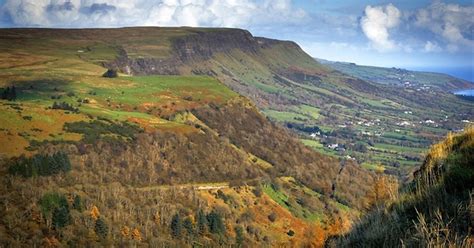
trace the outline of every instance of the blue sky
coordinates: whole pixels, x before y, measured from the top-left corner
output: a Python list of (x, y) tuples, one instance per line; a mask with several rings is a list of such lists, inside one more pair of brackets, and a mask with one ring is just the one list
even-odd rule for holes
[(474, 5), (472, 0), (449, 1), (407, 0), (390, 1), (380, 0), (305, 0), (151, 0), (0, 0), (0, 27), (111, 27), (134, 26), (194, 26), (235, 27), (249, 29), (254, 35), (295, 41), (312, 56), (332, 60), (355, 62), (361, 64), (382, 66), (439, 68), (444, 67), (465, 67), (472, 69), (474, 62)]

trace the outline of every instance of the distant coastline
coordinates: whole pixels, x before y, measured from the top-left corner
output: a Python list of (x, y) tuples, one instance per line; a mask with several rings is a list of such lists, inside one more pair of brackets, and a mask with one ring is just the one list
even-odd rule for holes
[(468, 66), (466, 67), (409, 67), (405, 69), (407, 69), (417, 71), (431, 72), (435, 72), (447, 74), (455, 77), (469, 81), (474, 84), (474, 70), (473, 66)]
[(454, 94), (460, 96), (474, 96), (474, 89), (467, 89), (465, 90), (455, 91)]

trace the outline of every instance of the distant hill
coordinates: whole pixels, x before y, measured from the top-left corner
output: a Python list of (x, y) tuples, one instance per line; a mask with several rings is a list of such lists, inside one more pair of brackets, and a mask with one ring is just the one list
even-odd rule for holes
[(390, 68), (358, 65), (354, 63), (340, 62), (335, 62), (317, 58), (317, 61), (334, 69), (355, 77), (365, 80), (387, 85), (419, 87), (435, 87), (442, 90), (451, 91), (474, 88), (474, 83), (461, 79), (446, 74), (431, 72), (424, 72), (414, 71), (398, 68)]

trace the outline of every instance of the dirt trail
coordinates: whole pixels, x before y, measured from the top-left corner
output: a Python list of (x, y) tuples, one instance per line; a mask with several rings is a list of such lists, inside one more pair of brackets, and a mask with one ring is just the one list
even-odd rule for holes
[(154, 186), (138, 187), (134, 187), (133, 189), (141, 191), (150, 191), (155, 190), (170, 189), (174, 188), (175, 189), (185, 189), (187, 188), (197, 190), (213, 190), (220, 189), (229, 188), (229, 183), (227, 182), (222, 182), (220, 183), (207, 183), (189, 184), (169, 185), (160, 185)]

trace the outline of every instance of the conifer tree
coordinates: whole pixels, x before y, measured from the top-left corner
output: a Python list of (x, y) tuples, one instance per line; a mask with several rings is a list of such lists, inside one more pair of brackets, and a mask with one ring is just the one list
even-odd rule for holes
[(8, 100), (12, 101), (15, 101), (17, 96), (16, 90), (15, 86), (12, 86), (12, 88), (10, 92), (10, 99)]
[(189, 236), (193, 236), (194, 234), (194, 224), (191, 218), (189, 217), (187, 217), (183, 222), (183, 227), (186, 229), (187, 233)]
[(202, 235), (206, 233), (207, 231), (207, 226), (208, 224), (206, 216), (203, 210), (200, 209), (197, 214), (195, 219), (197, 220), (197, 232)]
[(10, 91), (9, 87), (7, 87), (7, 88), (3, 90), (1, 97), (1, 99), (3, 99), (7, 100), (10, 93), (9, 91)]
[(172, 217), (171, 226), (171, 232), (173, 237), (177, 238), (181, 237), (182, 228), (182, 224), (181, 219), (178, 213), (177, 213)]
[(61, 206), (59, 207), (54, 209), (52, 216), (52, 224), (56, 229), (61, 228), (67, 226), (70, 222), (71, 217), (67, 206)]
[(107, 237), (108, 231), (108, 227), (104, 220), (102, 218), (98, 218), (96, 221), (94, 229), (95, 232), (100, 238), (104, 239)]
[(77, 194), (74, 198), (73, 205), (72, 204), (73, 209), (80, 211), (84, 210), (83, 209), (82, 200), (81, 202), (81, 197), (78, 195)]
[(207, 217), (209, 229), (210, 233), (221, 234), (225, 231), (225, 227), (221, 217), (220, 214), (213, 210), (213, 211), (210, 212)]
[(238, 247), (242, 247), (242, 246), (244, 242), (244, 228), (243, 230), (242, 226), (237, 226), (235, 227), (236, 239), (236, 246)]

